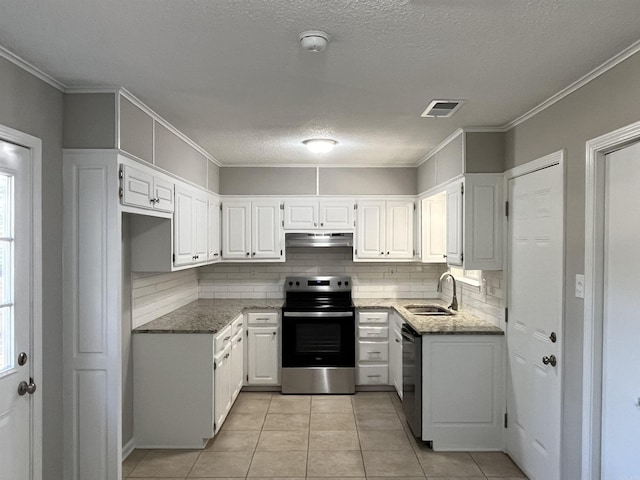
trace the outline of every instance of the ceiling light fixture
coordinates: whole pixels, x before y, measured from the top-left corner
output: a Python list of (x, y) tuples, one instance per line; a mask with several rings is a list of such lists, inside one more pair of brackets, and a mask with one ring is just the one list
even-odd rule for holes
[(302, 142), (311, 152), (319, 154), (320, 153), (327, 153), (331, 151), (337, 143), (335, 140), (329, 139), (309, 139)]
[(301, 47), (305, 50), (311, 52), (323, 52), (326, 48), (328, 44), (329, 39), (329, 35), (325, 32), (321, 31), (316, 31), (312, 30), (310, 31), (306, 31), (299, 34), (299, 39)]

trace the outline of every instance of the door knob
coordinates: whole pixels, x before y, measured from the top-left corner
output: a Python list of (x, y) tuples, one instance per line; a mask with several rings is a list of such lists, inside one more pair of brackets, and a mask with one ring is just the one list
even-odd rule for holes
[(549, 356), (544, 356), (542, 359), (543, 364), (547, 365), (550, 364), (555, 367), (557, 363), (557, 360), (554, 354)]
[(23, 396), (28, 393), (33, 394), (36, 390), (36, 386), (31, 377), (29, 383), (25, 381), (23, 381), (19, 384), (18, 389), (18, 395)]

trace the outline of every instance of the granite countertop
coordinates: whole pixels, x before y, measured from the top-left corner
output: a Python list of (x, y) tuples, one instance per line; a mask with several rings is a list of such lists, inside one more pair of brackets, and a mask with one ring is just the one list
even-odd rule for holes
[(216, 333), (230, 323), (245, 310), (273, 310), (282, 309), (284, 299), (199, 299), (147, 323), (133, 330), (133, 333)]
[[(278, 310), (282, 308), (284, 299), (199, 299), (143, 325), (133, 330), (134, 333), (216, 333), (234, 320), (238, 315), (247, 310)], [(420, 299), (363, 299), (353, 298), (356, 309), (394, 309), (415, 330), (421, 334), (480, 334), (503, 335), (503, 330), (462, 310), (451, 316), (420, 316), (412, 314), (404, 307), (408, 305), (423, 305), (434, 304), (446, 307), (448, 303), (435, 299), (430, 300)]]
[(458, 311), (454, 316), (419, 316), (411, 313), (404, 307), (410, 305), (436, 305), (448, 307), (448, 303), (437, 299), (354, 299), (356, 308), (365, 309), (391, 308), (398, 312), (403, 319), (417, 332), (424, 335), (431, 334), (473, 334), (504, 335), (504, 331), (490, 323), (479, 318), (465, 311)]

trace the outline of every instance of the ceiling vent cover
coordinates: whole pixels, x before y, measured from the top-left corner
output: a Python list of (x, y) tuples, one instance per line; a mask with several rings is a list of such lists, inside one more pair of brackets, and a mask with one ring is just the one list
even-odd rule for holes
[(432, 100), (421, 116), (422, 117), (431, 117), (435, 118), (440, 117), (445, 118), (450, 117), (466, 102), (463, 100)]

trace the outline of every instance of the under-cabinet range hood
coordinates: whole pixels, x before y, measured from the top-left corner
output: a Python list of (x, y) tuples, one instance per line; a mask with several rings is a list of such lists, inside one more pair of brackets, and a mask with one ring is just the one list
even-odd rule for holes
[(286, 233), (286, 247), (353, 247), (353, 233)]

